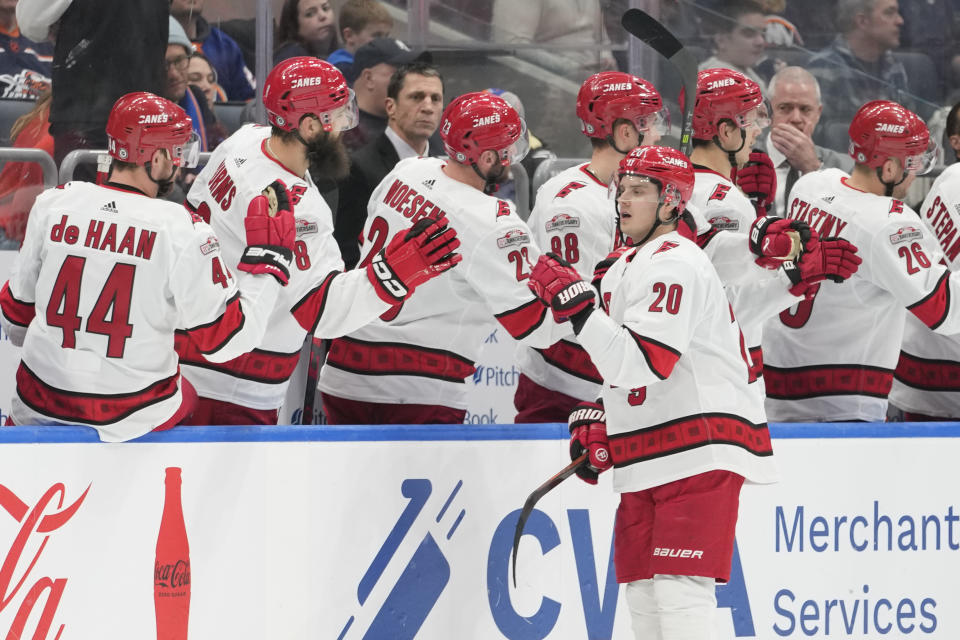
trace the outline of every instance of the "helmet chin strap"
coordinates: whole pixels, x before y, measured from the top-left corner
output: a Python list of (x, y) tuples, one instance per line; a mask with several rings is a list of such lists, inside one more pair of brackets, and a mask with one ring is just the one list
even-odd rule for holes
[(744, 148), (746, 140), (746, 134), (744, 128), (739, 128), (741, 139), (739, 147), (734, 150), (725, 149), (719, 139), (718, 135), (714, 135), (712, 139), (715, 144), (723, 151), (727, 153), (728, 159), (732, 170), (737, 168), (736, 155), (739, 152)]
[(497, 181), (507, 169), (502, 164), (498, 163), (501, 168), (500, 172), (495, 175), (484, 175), (474, 161), (471, 166), (478, 177), (484, 180), (484, 184), (482, 190), (485, 195), (491, 195), (497, 192), (499, 188), (499, 182)]
[(637, 246), (641, 246), (647, 242), (658, 228), (659, 226), (664, 225), (674, 224), (679, 221), (680, 215), (675, 208), (674, 211), (674, 215), (668, 220), (661, 220), (660, 213), (665, 205), (665, 194), (661, 192), (658, 200), (654, 223), (653, 224), (647, 234), (639, 241), (635, 243)]
[[(609, 134), (605, 139), (609, 146), (619, 153), (625, 156), (630, 153), (631, 149), (624, 150), (619, 148), (615, 143), (613, 134)], [(643, 143), (645, 135), (644, 131), (638, 131), (638, 143), (635, 148), (643, 146)]]
[(904, 182), (909, 172), (904, 171), (900, 180), (895, 182), (885, 182), (882, 177), (882, 166), (875, 169), (878, 180), (884, 185), (886, 197), (893, 197), (893, 190), (898, 186)]
[(152, 176), (152, 162), (147, 161), (144, 165), (148, 178), (158, 186), (158, 197), (162, 197), (166, 195), (171, 191), (178, 166), (174, 165), (170, 174), (167, 178), (157, 179)]

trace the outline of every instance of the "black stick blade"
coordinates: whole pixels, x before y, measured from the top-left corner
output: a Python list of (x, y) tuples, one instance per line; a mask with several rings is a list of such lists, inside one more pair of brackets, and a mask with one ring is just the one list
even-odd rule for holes
[(666, 58), (670, 59), (678, 52), (683, 49), (682, 43), (665, 27), (655, 19), (640, 9), (628, 9), (622, 17), (621, 22), (626, 31), (646, 43)]
[(537, 502), (547, 493), (553, 489), (570, 476), (574, 474), (581, 466), (587, 464), (588, 453), (584, 453), (537, 488), (527, 497), (520, 514), (515, 530), (512, 553), (512, 570), (514, 586), (516, 587), (516, 561), (520, 542), (525, 524), (529, 518)]

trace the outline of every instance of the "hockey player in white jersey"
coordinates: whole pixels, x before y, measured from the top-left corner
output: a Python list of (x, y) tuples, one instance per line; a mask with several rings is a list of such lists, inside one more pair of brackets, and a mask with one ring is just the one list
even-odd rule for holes
[(889, 393), (900, 350), (905, 317), (908, 311), (935, 332), (947, 335), (960, 333), (960, 287), (940, 258), (941, 253), (935, 237), (900, 198), (916, 176), (931, 167), (936, 149), (922, 120), (908, 109), (890, 101), (871, 101), (859, 110), (848, 128), (855, 167), (850, 176), (835, 168), (804, 175), (796, 183), (787, 206), (788, 217), (806, 222), (823, 236), (835, 235), (857, 244), (864, 261), (856, 275), (843, 285), (823, 281), (816, 294), (767, 324), (764, 335), (768, 414), (777, 421), (883, 421), (886, 416)]
[(635, 149), (620, 163), (617, 193), (621, 230), (635, 242), (609, 269), (600, 282), (601, 308), (594, 308), (595, 290), (556, 254), (541, 255), (529, 284), (558, 317), (569, 318), (580, 341), (603, 377), (602, 400), (579, 405), (570, 415), (572, 459), (587, 451), (589, 464), (577, 472), (583, 479), (596, 484), (598, 473), (613, 467), (615, 489), (622, 495), (615, 522), (614, 563), (618, 582), (623, 583), (637, 640), (708, 640), (714, 636), (715, 582), (729, 579), (740, 492), (744, 479), (765, 484), (777, 480), (760, 390), (749, 382), (749, 368), (740, 330), (717, 273), (681, 218), (693, 188), (694, 172), (686, 156), (671, 148), (653, 146)]
[(251, 203), (265, 186), (277, 181), (286, 187), (297, 224), (291, 283), (281, 294), (264, 340), (250, 353), (229, 362), (212, 364), (203, 360), (195, 342), (185, 338), (178, 346), (185, 374), (199, 391), (200, 403), (192, 421), (196, 424), (275, 424), (306, 336), (313, 334), (327, 339), (345, 334), (373, 320), (407, 298), (419, 284), (453, 266), (460, 258), (454, 252), (458, 243), (455, 232), (434, 214), (410, 233), (392, 238), (385, 236), (365, 268), (344, 272), (339, 249), (332, 235), (332, 214), (307, 171), (337, 171), (346, 157), (338, 134), (357, 123), (356, 102), (341, 73), (330, 64), (312, 57), (295, 57), (277, 64), (265, 80), (263, 100), (271, 126), (245, 125), (218, 147), (188, 193), (187, 205), (207, 219), (220, 237), (228, 264), (235, 264), (243, 245), (241, 231)]
[[(904, 421), (960, 420), (960, 341), (934, 332), (914, 314), (906, 314), (903, 342), (889, 397), (890, 403), (902, 411)], [(925, 226), (924, 232), (935, 238), (943, 254), (943, 258), (953, 275), (960, 269), (960, 164), (954, 164), (947, 167), (934, 183), (923, 202), (918, 214)]]
[[(761, 339), (764, 322), (800, 300), (816, 282), (826, 277), (842, 278), (847, 276), (848, 254), (857, 251), (846, 242), (820, 241), (806, 224), (767, 217), (758, 218), (753, 204), (731, 179), (732, 172), (747, 162), (756, 138), (769, 123), (759, 86), (737, 71), (717, 68), (699, 71), (693, 119), (693, 149), (691, 157), (697, 175), (689, 208), (697, 224), (698, 243), (709, 256), (724, 284), (744, 334), (752, 365), (751, 377), (758, 380), (763, 371)], [(784, 257), (794, 260), (772, 260), (763, 255), (763, 233), (784, 230), (789, 228), (797, 232), (804, 244)], [(765, 259), (763, 269), (753, 262), (758, 255)], [(747, 250), (749, 236), (753, 254)]]
[[(535, 245), (563, 256), (586, 280), (592, 276), (594, 266), (623, 244), (618, 228), (614, 204), (608, 192), (610, 183), (621, 159), (636, 146), (656, 144), (670, 122), (660, 96), (650, 82), (618, 70), (596, 73), (584, 82), (577, 95), (576, 112), (582, 131), (591, 141), (592, 153), (590, 161), (565, 170), (547, 181), (538, 191), (536, 203), (527, 221)], [(520, 373), (514, 400), (518, 423), (564, 421), (577, 402), (597, 397), (600, 378), (589, 357), (571, 336), (543, 350), (524, 345), (517, 348), (517, 360)]]
[(157, 199), (198, 149), (189, 118), (179, 106), (152, 94), (141, 92), (121, 96), (111, 111), (106, 128), (112, 164), (108, 181), (102, 186), (75, 181), (40, 194), (30, 214), (25, 240), (11, 275), (0, 293), (2, 327), (23, 350), (10, 422), (22, 425), (81, 424), (94, 427), (103, 441), (123, 441), (180, 423), (194, 408), (197, 395), (179, 372), (173, 332), (182, 327), (205, 359), (215, 363), (230, 359), (256, 346), (266, 330), (268, 315), (289, 275), (294, 237), (294, 220), (287, 211), (270, 218), (265, 196), (240, 232), (241, 252), (236, 280), (221, 256), (219, 240), (207, 224), (178, 205)]
[(557, 325), (525, 285), (530, 265), (540, 254), (527, 227), (509, 203), (489, 195), (506, 176), (507, 167), (524, 156), (526, 141), (523, 122), (515, 110), (499, 97), (486, 93), (469, 93), (454, 99), (441, 116), (440, 133), (450, 161), (433, 158), (412, 158), (400, 162), (371, 195), (361, 250), (361, 264), (367, 264), (390, 234), (401, 232), (426, 215), (445, 214), (457, 229), (464, 261), (451, 273), (424, 285), (414, 298), (394, 308), (390, 314), (332, 343), (319, 380), (326, 414), (331, 424), (438, 423), (463, 423), (466, 410), (466, 379), (473, 374), (483, 339), (495, 328), (495, 320), (519, 341), (544, 349), (569, 332), (568, 325)]

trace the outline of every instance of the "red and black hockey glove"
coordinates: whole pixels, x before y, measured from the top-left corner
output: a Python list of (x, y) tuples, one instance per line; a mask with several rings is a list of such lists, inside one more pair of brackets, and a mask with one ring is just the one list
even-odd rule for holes
[(819, 238), (817, 232), (803, 222), (785, 219), (774, 216), (760, 216), (752, 223), (749, 235), (749, 247), (757, 257), (756, 262), (759, 266), (769, 269), (776, 269), (786, 261), (796, 261), (802, 253), (814, 247)]
[(367, 266), (367, 275), (377, 294), (383, 301), (392, 305), (402, 302), (410, 296), (416, 287), (450, 269), (462, 260), (462, 256), (454, 251), (461, 245), (456, 232), (449, 224), (445, 215), (438, 218), (422, 218), (408, 230), (402, 230), (395, 234), (389, 244), (377, 254)]
[(777, 178), (775, 168), (769, 156), (763, 151), (755, 150), (750, 153), (748, 162), (741, 168), (737, 170), (735, 180), (737, 184), (752, 202), (758, 216), (766, 215), (773, 204), (777, 188)]
[(601, 292), (601, 282), (604, 276), (612, 265), (626, 252), (632, 247), (624, 246), (613, 251), (605, 258), (596, 264), (591, 282), (598, 294)]
[(605, 412), (601, 400), (595, 402), (582, 402), (574, 407), (568, 418), (568, 423), (571, 435), (570, 446), (571, 461), (581, 456), (584, 452), (588, 453), (587, 465), (579, 467), (576, 472), (581, 479), (590, 484), (596, 484), (600, 473), (612, 467), (612, 461), (606, 429)]
[(583, 280), (575, 269), (560, 256), (551, 252), (540, 256), (530, 275), (528, 286), (538, 298), (550, 307), (556, 321), (560, 322), (570, 319), (577, 334), (593, 309), (596, 295), (592, 287)]
[(247, 247), (241, 257), (237, 269), (255, 274), (266, 273), (275, 277), (282, 285), (286, 285), (289, 280), (296, 234), (296, 224), (286, 187), (278, 180), (272, 183), (258, 196), (252, 199), (248, 206), (247, 214), (244, 219)]
[(862, 260), (857, 254), (857, 247), (846, 240), (839, 238), (824, 238), (813, 244), (812, 249), (802, 253), (798, 262), (789, 261), (784, 263), (784, 269), (793, 284), (789, 291), (796, 296), (802, 295), (808, 298), (815, 294), (818, 283), (826, 279), (836, 282), (842, 282), (857, 272)]

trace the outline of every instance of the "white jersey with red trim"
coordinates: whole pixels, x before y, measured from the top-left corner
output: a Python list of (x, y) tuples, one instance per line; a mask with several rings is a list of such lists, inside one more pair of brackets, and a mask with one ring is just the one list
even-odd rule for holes
[[(889, 398), (892, 404), (905, 411), (960, 421), (960, 340), (935, 333), (913, 314), (907, 314), (900, 356)], [(960, 163), (949, 166), (935, 181), (918, 212), (928, 232), (939, 245), (948, 268), (955, 274), (960, 268)]]
[(749, 248), (748, 236), (750, 228), (756, 217), (755, 209), (737, 185), (717, 172), (697, 165), (693, 193), (687, 207), (697, 224), (697, 243), (707, 254), (722, 281), (744, 335), (751, 357), (753, 377), (761, 377), (763, 370), (763, 358), (761, 348), (763, 326), (766, 321), (799, 299), (788, 291), (793, 284), (782, 270), (767, 270), (756, 265), (755, 257)]
[(619, 492), (638, 491), (718, 468), (735, 472), (754, 482), (772, 482), (777, 480), (759, 381), (751, 381), (743, 339), (720, 280), (708, 257), (690, 240), (673, 231), (625, 252), (603, 277), (600, 293), (609, 315), (598, 310), (590, 315), (579, 334), (579, 341), (590, 354), (604, 380), (602, 395), (607, 417), (607, 430), (614, 467), (614, 487)]
[(400, 162), (371, 195), (367, 220), (364, 228), (361, 265), (366, 264), (394, 234), (427, 215), (445, 213), (461, 242), (462, 262), (447, 273), (420, 286), (411, 298), (380, 319), (338, 340), (333, 341), (319, 379), (319, 388), (328, 394), (357, 401), (437, 405), (461, 409), (467, 407), (465, 379), (473, 374), (483, 340), (495, 327), (495, 318), (517, 341), (543, 348), (572, 332), (568, 323), (556, 324), (547, 309), (526, 287), (531, 265), (537, 262), (540, 252), (531, 239), (530, 230), (508, 203), (446, 176), (443, 159), (411, 158)]
[(823, 281), (814, 298), (796, 305), (765, 325), (764, 344), (768, 415), (774, 420), (803, 421), (885, 420), (888, 396), (899, 354), (906, 309), (940, 334), (960, 333), (960, 289), (939, 257), (939, 247), (916, 213), (897, 199), (866, 193), (848, 185), (850, 177), (836, 168), (801, 176), (793, 188), (786, 216), (806, 222), (823, 237), (840, 236), (855, 245), (863, 261), (856, 274), (843, 283)]
[(327, 338), (344, 335), (373, 319), (389, 307), (377, 295), (363, 270), (344, 272), (339, 249), (332, 235), (332, 213), (309, 175), (297, 176), (269, 155), (266, 146), (271, 131), (269, 127), (247, 124), (221, 144), (193, 183), (187, 198), (187, 204), (208, 220), (220, 239), (224, 256), (233, 269), (246, 246), (244, 220), (250, 201), (275, 180), (280, 180), (288, 189), (296, 221), (294, 264), (289, 283), (282, 291), (269, 321), (269, 330), (255, 350), (233, 361), (215, 365), (204, 361), (190, 341), (182, 340), (178, 345), (185, 374), (201, 396), (257, 409), (278, 409), (283, 403), (290, 377), (297, 364), (301, 348), (309, 332)]
[[(587, 282), (591, 281), (596, 264), (621, 245), (614, 203), (608, 192), (608, 186), (587, 170), (588, 162), (561, 172), (543, 184), (538, 191), (536, 203), (527, 222), (532, 234), (533, 243), (545, 251), (552, 251), (567, 260)], [(599, 396), (601, 379), (596, 369), (573, 335), (545, 349), (536, 349), (522, 344), (517, 350), (517, 363), (521, 372), (542, 387), (583, 400), (594, 400)]]
[(140, 436), (170, 420), (182, 405), (174, 330), (185, 329), (209, 361), (227, 361), (254, 347), (263, 335), (280, 287), (275, 278), (241, 273), (242, 292), (221, 258), (220, 244), (210, 226), (178, 205), (150, 198), (136, 190), (73, 181), (39, 195), (30, 214), (25, 240), (8, 282), (0, 292), (3, 327), (16, 345), (22, 343), (22, 357), (11, 414), (15, 424), (85, 424), (97, 429), (103, 441), (123, 441)]

